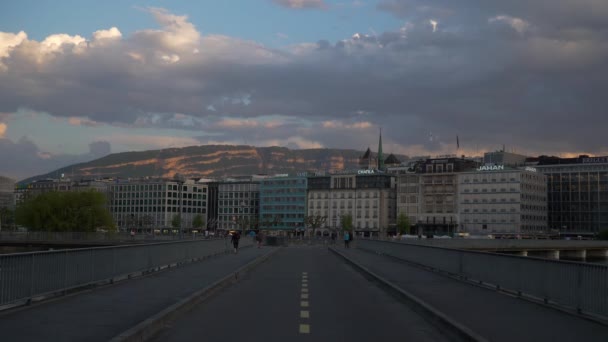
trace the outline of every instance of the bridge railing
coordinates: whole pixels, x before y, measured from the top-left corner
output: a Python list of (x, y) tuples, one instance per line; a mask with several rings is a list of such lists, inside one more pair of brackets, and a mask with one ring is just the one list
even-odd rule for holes
[[(77, 288), (99, 283), (110, 282), (155, 270), (178, 263), (200, 259), (229, 251), (229, 239), (202, 240), (169, 242), (134, 245), (89, 248), (10, 254), (0, 255), (0, 307), (30, 301), (39, 297), (64, 293)], [(240, 245), (245, 246), (251, 245), (251, 241), (244, 240)]]
[(134, 241), (160, 241), (185, 240), (200, 239), (203, 234), (188, 234), (184, 233), (181, 237), (177, 234), (163, 235), (165, 234), (150, 234), (138, 233), (132, 236), (127, 232), (37, 232), (8, 232), (0, 232), (0, 241), (6, 241), (4, 242), (15, 241), (42, 242), (94, 242), (94, 243)]
[(608, 265), (592, 264), (489, 253), (418, 245), (399, 242), (358, 239), (357, 248), (387, 255), (435, 269), (470, 280), (482, 282), (510, 292), (574, 310), (580, 313), (596, 316), (604, 320), (608, 319)]

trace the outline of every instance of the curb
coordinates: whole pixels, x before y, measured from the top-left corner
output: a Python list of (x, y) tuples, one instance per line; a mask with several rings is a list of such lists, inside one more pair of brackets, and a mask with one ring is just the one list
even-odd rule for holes
[(262, 263), (278, 252), (279, 247), (270, 252), (259, 257), (242, 266), (221, 279), (166, 308), (131, 328), (121, 333), (109, 340), (111, 342), (120, 342), (145, 341), (156, 335), (160, 331), (171, 321), (178, 316), (188, 311), (203, 300), (208, 298), (218, 291), (238, 281), (241, 276), (258, 265)]
[(372, 271), (333, 248), (328, 247), (329, 250), (341, 257), (350, 264), (358, 271), (366, 276), (370, 277), (379, 283), (383, 287), (403, 301), (410, 305), (416, 311), (422, 314), (444, 329), (454, 337), (464, 341), (484, 342), (488, 342), (488, 340), (474, 332), (467, 327), (449, 317), (440, 311), (414, 295), (400, 288), (396, 285)]

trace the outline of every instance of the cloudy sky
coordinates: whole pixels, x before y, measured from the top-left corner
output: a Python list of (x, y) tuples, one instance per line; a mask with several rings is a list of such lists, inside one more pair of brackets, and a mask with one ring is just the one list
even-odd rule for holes
[[(476, 154), (502, 147), (527, 154), (608, 154), (608, 19), (608, 0), (355, 0), (139, 1), (117, 0), (93, 1), (9, 0), (0, 3), (0, 174), (20, 179), (80, 161), (90, 160), (114, 152), (206, 144), (243, 144), (300, 148), (328, 147), (361, 149), (376, 148), (378, 131), (382, 128), (385, 151), (411, 155)], [(460, 140), (460, 150), (456, 151), (456, 135)]]

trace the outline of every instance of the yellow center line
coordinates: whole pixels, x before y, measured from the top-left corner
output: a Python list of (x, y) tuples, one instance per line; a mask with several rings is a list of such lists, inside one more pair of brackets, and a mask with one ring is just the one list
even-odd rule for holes
[(306, 279), (302, 279), (303, 284), (304, 283), (307, 283), (309, 281)]
[(309, 302), (307, 301), (301, 301), (301, 307), (307, 307), (309, 306)]
[(302, 286), (304, 288), (308, 287), (308, 284), (307, 283), (303, 283)]
[(308, 293), (308, 288), (302, 288), (301, 291), (303, 293)]
[(299, 328), (299, 332), (303, 334), (309, 334), (310, 332), (310, 325), (308, 324), (300, 324)]
[(301, 299), (308, 299), (309, 295), (307, 294), (301, 294)]
[(306, 310), (302, 310), (301, 312), (300, 310), (300, 317), (303, 318), (309, 318), (310, 316), (310, 312)]

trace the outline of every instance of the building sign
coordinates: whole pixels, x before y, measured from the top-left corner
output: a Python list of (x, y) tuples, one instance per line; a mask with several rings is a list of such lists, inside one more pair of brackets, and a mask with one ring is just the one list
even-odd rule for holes
[(367, 170), (358, 170), (357, 174), (358, 173), (360, 175), (364, 175), (375, 174), (375, 170), (371, 169)]
[(481, 166), (476, 170), (479, 171), (497, 171), (504, 170), (504, 165), (484, 165), (486, 166)]
[(533, 172), (537, 172), (537, 169), (533, 167), (525, 167), (525, 169), (523, 170)]
[(608, 163), (608, 157), (590, 157), (586, 158), (582, 158), (582, 163), (586, 163), (584, 164), (591, 163)]

